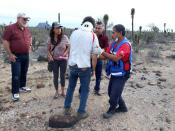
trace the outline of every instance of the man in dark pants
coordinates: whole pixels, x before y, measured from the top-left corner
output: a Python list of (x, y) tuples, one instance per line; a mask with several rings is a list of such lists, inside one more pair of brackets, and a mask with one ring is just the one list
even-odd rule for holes
[(2, 37), (3, 39), (3, 44), (5, 49), (8, 54), (11, 61), (12, 82), (12, 100), (17, 101), (15, 100), (19, 100), (19, 92), (31, 92), (31, 89), (27, 88), (26, 85), (26, 80), (29, 63), (29, 52), (31, 44), (31, 40), (32, 40), (29, 28), (26, 27), (28, 20), (29, 22), (29, 17), (27, 17), (25, 13), (19, 13), (17, 16), (17, 23), (7, 26), (4, 32)]
[[(109, 45), (109, 40), (107, 36), (102, 32), (104, 32), (104, 28), (103, 27), (102, 22), (99, 21), (96, 23), (95, 32), (98, 38), (100, 47), (101, 47), (105, 52), (108, 47)], [(103, 64), (103, 60), (98, 59), (97, 61), (96, 70), (95, 68), (96, 83), (94, 87), (94, 93), (99, 96), (102, 94), (99, 93), (100, 89), (100, 85), (102, 72)]]
[(109, 47), (105, 53), (104, 51), (100, 57), (100, 59), (109, 59), (109, 61), (107, 65), (106, 66), (106, 71), (107, 75), (111, 75), (111, 76), (108, 88), (109, 102), (110, 106), (107, 112), (103, 114), (103, 117), (107, 119), (117, 112), (126, 112), (128, 111), (125, 103), (122, 97), (122, 93), (124, 88), (124, 86), (130, 75), (130, 73), (132, 66), (132, 62), (131, 64), (132, 58), (132, 48), (130, 43), (125, 36), (125, 27), (122, 25), (120, 24), (113, 26), (112, 37), (114, 41)]

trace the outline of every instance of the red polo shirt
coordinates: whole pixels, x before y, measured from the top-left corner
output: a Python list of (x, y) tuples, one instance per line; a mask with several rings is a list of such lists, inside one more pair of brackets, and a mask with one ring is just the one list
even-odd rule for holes
[(109, 41), (108, 37), (104, 34), (103, 34), (99, 36), (98, 35), (99, 44), (101, 48), (107, 50), (107, 49), (109, 45)]
[(15, 23), (15, 24), (10, 25), (6, 27), (5, 31), (3, 33), (2, 38), (3, 40), (7, 40), (10, 44), (10, 49), (12, 53), (18, 53), (20, 54), (29, 53), (31, 38), (31, 36), (29, 28), (24, 28), (24, 30), (22, 30), (18, 24), (19, 23)]
[[(130, 52), (130, 45), (128, 43), (124, 43), (123, 46), (122, 44), (116, 54), (118, 56), (122, 56), (122, 61), (126, 61), (129, 60)], [(129, 68), (130, 64), (129, 66), (129, 62), (124, 64), (126, 65), (124, 66), (125, 70), (129, 70), (130, 66)], [(107, 50), (107, 51), (105, 52), (110, 53), (111, 48), (112, 44), (111, 44)], [(114, 50), (116, 48), (119, 43), (118, 41), (114, 47)]]

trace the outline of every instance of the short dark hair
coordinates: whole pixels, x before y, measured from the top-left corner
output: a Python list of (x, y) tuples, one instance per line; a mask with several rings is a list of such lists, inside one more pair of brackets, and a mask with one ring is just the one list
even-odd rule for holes
[(102, 25), (102, 22), (101, 21), (97, 21), (96, 24), (98, 25)]
[(84, 18), (82, 24), (86, 22), (90, 22), (93, 26), (94, 28), (95, 26), (95, 22), (94, 18), (90, 17), (92, 16), (88, 16)]
[(125, 28), (122, 24), (118, 24), (114, 26), (113, 29), (114, 29), (118, 32), (122, 32), (122, 35), (125, 36)]

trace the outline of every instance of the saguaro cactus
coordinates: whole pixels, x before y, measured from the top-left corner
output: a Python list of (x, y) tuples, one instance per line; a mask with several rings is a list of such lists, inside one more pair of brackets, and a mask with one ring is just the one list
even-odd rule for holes
[(133, 39), (134, 33), (134, 18), (135, 12), (135, 8), (132, 8), (131, 11), (132, 24), (132, 42), (134, 38)]

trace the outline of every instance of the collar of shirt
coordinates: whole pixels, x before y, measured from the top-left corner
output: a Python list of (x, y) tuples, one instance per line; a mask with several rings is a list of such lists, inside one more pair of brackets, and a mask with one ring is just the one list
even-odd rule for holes
[(103, 32), (101, 35), (97, 36), (99, 38), (103, 37)]
[(16, 22), (16, 27), (21, 30), (24, 31), (25, 30), (25, 26), (24, 28), (23, 26), (24, 30), (22, 30), (18, 22)]

